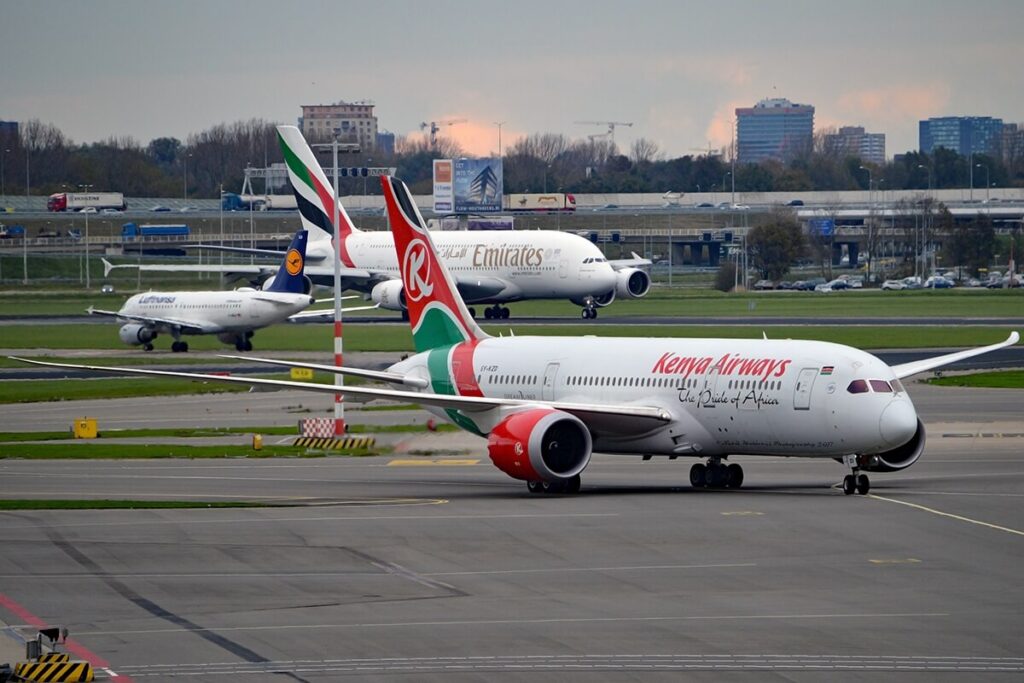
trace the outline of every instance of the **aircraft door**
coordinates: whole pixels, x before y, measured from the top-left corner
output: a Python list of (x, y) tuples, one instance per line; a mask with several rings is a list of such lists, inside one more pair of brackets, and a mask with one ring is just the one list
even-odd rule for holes
[(797, 381), (794, 393), (794, 410), (809, 410), (810, 406), (811, 394), (814, 382), (819, 372), (819, 368), (805, 368), (800, 371)]
[(568, 259), (561, 259), (559, 263), (559, 278), (563, 279), (567, 278), (569, 269), (568, 264)]
[(717, 381), (719, 377), (719, 368), (713, 367), (706, 374), (701, 392), (698, 401), (698, 407), (707, 408), (715, 408), (714, 396), (716, 391)]
[(546, 400), (550, 401), (554, 400), (554, 389), (556, 377), (559, 369), (560, 364), (556, 362), (552, 362), (547, 365), (543, 378), (541, 396), (542, 400)]

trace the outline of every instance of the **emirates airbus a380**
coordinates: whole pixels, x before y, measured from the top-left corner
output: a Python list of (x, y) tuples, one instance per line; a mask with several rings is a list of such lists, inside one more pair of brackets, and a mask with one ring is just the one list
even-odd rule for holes
[[(744, 473), (734, 456), (776, 456), (837, 459), (851, 470), (843, 479), (844, 494), (869, 492), (868, 472), (893, 472), (913, 465), (925, 450), (925, 430), (900, 379), (1017, 343), (1019, 336), (1015, 331), (1004, 342), (890, 367), (871, 354), (848, 346), (815, 341), (769, 340), (488, 336), (473, 322), (404, 183), (384, 177), (383, 185), (417, 353), (383, 371), (344, 369), (345, 373), (397, 385), (399, 389), (343, 388), (347, 395), (417, 402), (434, 413), (486, 439), (491, 462), (511, 477), (526, 481), (530, 492), (576, 492), (593, 452), (641, 456), (691, 457), (698, 460), (689, 471), (694, 487), (740, 487)], [(74, 365), (99, 370), (264, 385), (333, 393), (341, 387), (288, 381)], [(332, 366), (277, 360), (248, 358), (266, 363), (334, 371)]]

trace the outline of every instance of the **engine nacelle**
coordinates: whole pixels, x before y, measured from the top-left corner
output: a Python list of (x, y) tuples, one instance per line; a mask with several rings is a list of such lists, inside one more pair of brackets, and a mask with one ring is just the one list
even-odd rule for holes
[(581, 420), (566, 412), (545, 408), (537, 408), (512, 415), (501, 422), (491, 431), (488, 441), (488, 451), (491, 459), (496, 467), (513, 478), (528, 481), (558, 482), (567, 480), (579, 474), (589, 463), (593, 445), (590, 433)]
[(403, 311), (407, 309), (407, 304), (401, 280), (395, 279), (382, 282), (374, 286), (371, 292), (371, 299), (382, 308), (389, 310)]
[(129, 345), (137, 346), (151, 343), (158, 335), (157, 331), (140, 324), (130, 323), (121, 327), (119, 331), (119, 336), (122, 342)]
[(651, 286), (651, 279), (649, 275), (646, 271), (636, 268), (625, 268), (616, 272), (616, 291), (619, 296), (634, 298), (639, 298), (645, 296), (648, 292)]
[(926, 436), (925, 428), (922, 422), (918, 419), (915, 434), (908, 442), (896, 448), (881, 453), (858, 456), (858, 465), (863, 469), (870, 472), (892, 472), (902, 470), (914, 464), (921, 456), (925, 448)]

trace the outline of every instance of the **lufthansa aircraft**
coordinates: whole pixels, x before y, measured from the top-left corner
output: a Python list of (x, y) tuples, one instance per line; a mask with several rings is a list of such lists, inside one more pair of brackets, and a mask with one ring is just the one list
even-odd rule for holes
[[(509, 318), (509, 309), (501, 304), (531, 299), (568, 299), (582, 307), (582, 318), (597, 318), (597, 308), (609, 305), (618, 296), (632, 298), (645, 296), (651, 285), (650, 276), (640, 267), (650, 265), (649, 260), (638, 257), (609, 262), (594, 244), (578, 235), (554, 231), (446, 231), (435, 233), (435, 243), (464, 300), (470, 304), (493, 304), (484, 310), (486, 319)], [(336, 200), (328, 180), (300, 131), (295, 126), (278, 126), (278, 136), (304, 228), (310, 232), (306, 273), (315, 284), (331, 285), (333, 281), (333, 206)], [(343, 288), (363, 292), (382, 308), (405, 312), (406, 306), (392, 235), (388, 232), (364, 232), (356, 228), (339, 202)], [(127, 264), (113, 267), (163, 271), (213, 272), (258, 277), (272, 270), (270, 266), (250, 265), (150, 265), (136, 266)], [(276, 251), (200, 245), (211, 249), (279, 256)]]
[[(233, 382), (419, 403), (436, 414), (486, 439), (491, 462), (510, 477), (526, 481), (530, 492), (576, 492), (593, 452), (643, 456), (691, 457), (700, 460), (689, 469), (693, 487), (740, 487), (744, 472), (733, 456), (779, 456), (834, 459), (851, 469), (842, 482), (845, 494), (869, 492), (868, 472), (893, 472), (914, 465), (925, 449), (925, 430), (900, 379), (1017, 343), (1019, 335), (1014, 331), (1005, 342), (890, 367), (869, 353), (848, 346), (815, 341), (769, 340), (487, 336), (472, 319), (404, 183), (383, 177), (384, 192), (406, 291), (416, 354), (382, 371), (342, 369), (343, 373), (397, 385), (395, 389), (355, 387), (166, 371), (36, 363), (125, 373)], [(266, 364), (335, 371), (332, 366), (258, 358)]]
[(128, 299), (118, 312), (89, 308), (89, 314), (114, 317), (127, 322), (120, 328), (119, 335), (124, 343), (142, 347), (148, 352), (154, 348), (153, 342), (161, 332), (169, 334), (175, 339), (171, 346), (172, 352), (186, 352), (189, 344), (181, 339), (182, 335), (216, 334), (224, 344), (233, 344), (238, 351), (251, 351), (254, 330), (290, 319), (316, 301), (308, 295), (310, 284), (303, 273), (308, 232), (300, 230), (296, 234), (274, 279), (262, 290), (247, 288), (229, 291), (148, 292), (135, 295)]

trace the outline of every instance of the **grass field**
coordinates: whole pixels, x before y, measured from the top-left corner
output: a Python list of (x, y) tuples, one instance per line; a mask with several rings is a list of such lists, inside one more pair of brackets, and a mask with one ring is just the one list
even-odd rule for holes
[[(614, 326), (577, 324), (525, 325), (511, 321), (503, 325), (482, 325), (487, 332), (496, 336), (512, 332), (517, 335), (563, 336), (690, 337), (759, 338), (763, 330), (771, 338), (810, 339), (842, 343), (868, 349), (950, 347), (993, 343), (1006, 338), (1012, 328), (1008, 326), (836, 326), (787, 325), (771, 326), (726, 325), (716, 326), (618, 325)], [(48, 325), (0, 325), (0, 349), (106, 349), (127, 351), (117, 338), (115, 326), (95, 325), (64, 326)], [(320, 351), (327, 354), (332, 347), (332, 330), (330, 325), (280, 325), (258, 331), (254, 339), (256, 356), (262, 348), (278, 351)], [(345, 327), (345, 351), (407, 352), (412, 350), (412, 339), (408, 328), (401, 325), (365, 325), (351, 324)], [(146, 363), (148, 358), (188, 358), (168, 351), (169, 343), (160, 338), (156, 342), (158, 351), (148, 354), (140, 350), (125, 357), (133, 364)], [(235, 353), (212, 336), (189, 337), (190, 349)]]
[[(930, 379), (929, 383), (942, 386), (1020, 389), (1024, 389), (1024, 370), (1012, 370), (1010, 371), (998, 371), (946, 376)], [(1021, 405), (1021, 412), (1024, 416), (1024, 405)]]
[[(877, 290), (844, 291), (827, 294), (808, 292), (758, 292), (727, 294), (707, 289), (655, 287), (645, 298), (617, 301), (603, 311), (606, 315), (627, 316), (725, 316), (742, 318), (751, 316), (842, 317), (872, 316), (885, 317), (1019, 317), (1024, 315), (1024, 289), (1004, 290), (967, 289), (884, 292)], [(82, 315), (89, 306), (111, 310), (119, 309), (127, 294), (103, 295), (98, 293), (86, 294), (80, 290), (24, 292), (16, 288), (7, 287), (0, 291), (0, 315)], [(579, 307), (567, 301), (528, 301), (510, 305), (514, 316), (551, 316), (579, 318)], [(388, 311), (359, 312), (359, 314), (398, 320), (397, 313)], [(216, 281), (196, 280), (191, 288), (216, 288)], [(357, 305), (355, 299), (346, 305)]]

